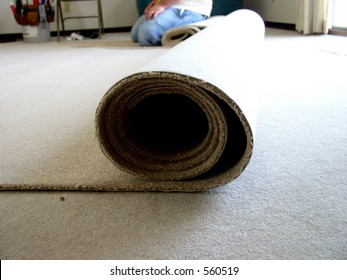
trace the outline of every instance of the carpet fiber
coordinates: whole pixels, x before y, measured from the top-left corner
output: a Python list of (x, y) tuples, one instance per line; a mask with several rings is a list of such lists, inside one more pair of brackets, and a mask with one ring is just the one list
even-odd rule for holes
[[(347, 259), (347, 101), (345, 77), (347, 57), (338, 53), (347, 38), (332, 36), (304, 36), (293, 31), (267, 29), (261, 70), (256, 77), (250, 77), (249, 82), (258, 77), (258, 118), (253, 155), (246, 169), (237, 179), (226, 185), (209, 191), (193, 193), (132, 192), (0, 191), (0, 259)], [(29, 44), (22, 42), (0, 44), (0, 184), (13, 183), (64, 185), (74, 181), (77, 186), (88, 180), (93, 184), (106, 186), (128, 175), (115, 169), (114, 165), (101, 153), (95, 134), (95, 111), (100, 101), (115, 82), (132, 74), (169, 50), (165, 48), (135, 48), (128, 33), (104, 35), (103, 39), (91, 42), (57, 41), (40, 44)], [(76, 47), (83, 43), (86, 47)]]

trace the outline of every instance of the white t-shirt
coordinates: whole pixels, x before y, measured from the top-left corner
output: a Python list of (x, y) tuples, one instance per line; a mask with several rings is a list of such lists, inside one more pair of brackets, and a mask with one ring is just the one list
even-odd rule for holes
[(213, 1), (211, 0), (181, 0), (180, 2), (172, 6), (175, 8), (183, 9), (193, 11), (199, 13), (203, 15), (210, 16), (212, 8)]

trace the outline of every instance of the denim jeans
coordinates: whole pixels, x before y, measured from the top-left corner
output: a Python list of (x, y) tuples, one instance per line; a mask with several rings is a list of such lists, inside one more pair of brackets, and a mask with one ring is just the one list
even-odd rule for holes
[(156, 18), (146, 21), (144, 14), (139, 18), (132, 28), (131, 33), (131, 37), (134, 42), (138, 42), (142, 46), (161, 45), (161, 39), (164, 33), (168, 30), (172, 28), (204, 20), (207, 17), (198, 13), (187, 10), (183, 10), (171, 7), (162, 12), (163, 13), (158, 14)]

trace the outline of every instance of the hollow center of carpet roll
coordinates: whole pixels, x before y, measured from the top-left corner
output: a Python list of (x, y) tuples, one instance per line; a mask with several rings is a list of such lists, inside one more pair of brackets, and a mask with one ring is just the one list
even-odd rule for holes
[(153, 180), (184, 180), (196, 177), (210, 169), (218, 162), (222, 155), (228, 139), (228, 122), (220, 104), (220, 99), (213, 96), (205, 82), (194, 78), (175, 73), (174, 72), (141, 72), (128, 77), (119, 82), (108, 91), (99, 105), (96, 116), (97, 134), (102, 151), (117, 166), (124, 171), (141, 178)]
[(137, 146), (146, 152), (159, 155), (174, 156), (178, 153), (181, 153), (191, 149), (201, 144), (207, 135), (209, 129), (206, 115), (198, 104), (186, 96), (179, 94), (155, 94), (145, 98), (134, 107), (129, 110), (128, 122), (124, 124), (127, 128), (128, 135), (127, 138)]

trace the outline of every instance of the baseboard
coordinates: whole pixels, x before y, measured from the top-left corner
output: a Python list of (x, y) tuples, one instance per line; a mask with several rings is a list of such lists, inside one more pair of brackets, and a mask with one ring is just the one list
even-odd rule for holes
[(22, 38), (22, 34), (18, 33), (19, 34), (0, 34), (0, 43), (12, 42)]
[(333, 29), (329, 29), (328, 34), (335, 35), (343, 36), (347, 36), (347, 29), (343, 28), (339, 29), (341, 28), (331, 28)]
[(265, 21), (265, 26), (271, 28), (282, 29), (287, 30), (291, 30), (295, 31), (296, 30), (295, 28), (295, 24), (286, 23), (282, 23), (274, 22)]

